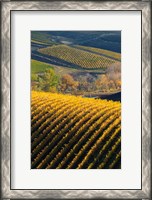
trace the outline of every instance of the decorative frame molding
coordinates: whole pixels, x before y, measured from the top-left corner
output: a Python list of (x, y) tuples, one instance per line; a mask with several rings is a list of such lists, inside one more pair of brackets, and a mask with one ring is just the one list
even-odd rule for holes
[[(55, 198), (59, 199), (66, 198), (82, 198), (86, 199), (91, 198), (110, 199), (123, 198), (130, 199), (128, 198), (137, 199), (151, 199), (151, 100), (151, 31), (151, 1), (130, 1), (126, 2), (122, 1), (114, 1), (112, 2), (108, 1), (104, 2), (100, 1), (47, 1), (44, 2), (40, 1), (1, 1), (1, 13), (2, 17), (1, 24), (1, 46), (2, 50), (1, 55), (1, 89), (2, 93), (1, 98), (2, 105), (1, 112), (2, 117), (1, 126), (1, 189), (2, 199), (30, 198), (39, 198), (37, 199), (46, 198)], [(140, 10), (142, 13), (142, 189), (140, 190), (12, 190), (10, 182), (10, 151), (11, 153), (10, 134), (11, 125), (10, 118), (10, 98), (11, 92), (10, 87), (10, 67), (11, 61), (10, 54), (11, 50), (10, 41), (10, 28), (11, 20), (10, 16), (12, 10), (83, 10)]]

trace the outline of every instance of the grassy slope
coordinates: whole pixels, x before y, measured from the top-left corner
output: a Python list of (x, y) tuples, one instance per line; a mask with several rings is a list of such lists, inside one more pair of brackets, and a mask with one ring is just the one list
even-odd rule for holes
[(53, 67), (43, 62), (38, 61), (34, 60), (31, 60), (31, 72), (32, 74), (44, 72), (45, 70), (49, 68), (53, 69)]
[(47, 43), (41, 42), (36, 40), (32, 40), (30, 41), (36, 44), (47, 45)]
[(48, 34), (44, 32), (43, 33), (38, 31), (32, 31), (31, 36), (31, 40), (35, 42), (37, 42), (43, 44), (47, 44), (47, 45), (51, 44), (51, 45), (55, 43), (52, 41), (52, 39), (51, 35)]
[(48, 40), (48, 38), (50, 38), (54, 41), (58, 43), (62, 43), (63, 40), (71, 42), (76, 45), (80, 45), (89, 46), (97, 48), (105, 49), (110, 50), (116, 52), (121, 52), (121, 35), (120, 31), (109, 31), (111, 32), (103, 31), (32, 31), (33, 34), (34, 32), (34, 36), (32, 37), (36, 38), (41, 41), (43, 40), (44, 41)]

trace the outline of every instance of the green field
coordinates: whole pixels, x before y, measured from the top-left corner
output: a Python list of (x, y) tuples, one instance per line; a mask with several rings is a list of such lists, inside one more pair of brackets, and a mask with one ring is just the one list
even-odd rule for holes
[(36, 42), (40, 44), (45, 44), (50, 45), (51, 43), (51, 45), (56, 43), (52, 41), (52, 37), (48, 34), (47, 33), (43, 33), (43, 34), (36, 31), (32, 31), (31, 40), (34, 42)]
[(31, 60), (31, 73), (34, 74), (43, 72), (47, 69), (49, 68), (50, 70), (50, 68), (53, 69), (53, 67), (48, 64), (46, 64), (46, 63), (34, 60)]
[(35, 40), (31, 40), (32, 43), (43, 45), (47, 45), (48, 44)]

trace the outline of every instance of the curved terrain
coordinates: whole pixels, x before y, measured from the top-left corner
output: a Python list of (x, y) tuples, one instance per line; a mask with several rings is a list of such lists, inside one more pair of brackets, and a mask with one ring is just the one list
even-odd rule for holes
[(90, 47), (84, 46), (75, 45), (74, 47), (79, 49), (84, 50), (88, 52), (103, 56), (107, 57), (108, 58), (112, 59), (116, 61), (121, 61), (121, 54), (119, 53), (114, 52), (102, 49)]
[(121, 103), (111, 101), (78, 97), (70, 95), (57, 94), (42, 92), (36, 92), (32, 91), (31, 114), (31, 146), (32, 168), (41, 169), (98, 169), (121, 168)]
[(88, 51), (77, 48), (71, 46), (63, 45), (52, 45), (54, 46), (39, 49), (38, 52), (43, 53), (41, 54), (52, 56), (50, 57), (55, 57), (62, 60), (79, 66), (83, 69), (105, 69), (112, 64), (116, 62), (115, 60), (102, 55), (97, 55), (97, 53), (88, 52)]

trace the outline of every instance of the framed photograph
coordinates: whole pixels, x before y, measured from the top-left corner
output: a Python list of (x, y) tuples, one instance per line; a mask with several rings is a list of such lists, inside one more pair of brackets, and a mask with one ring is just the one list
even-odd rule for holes
[(151, 115), (150, 111), (151, 83), (151, 1), (144, 1), (103, 1), (1, 1), (1, 51), (1, 100), (2, 104), (1, 111), (1, 194), (2, 199), (43, 199), (63, 199), (67, 198), (74, 199), (107, 199), (151, 199)]

